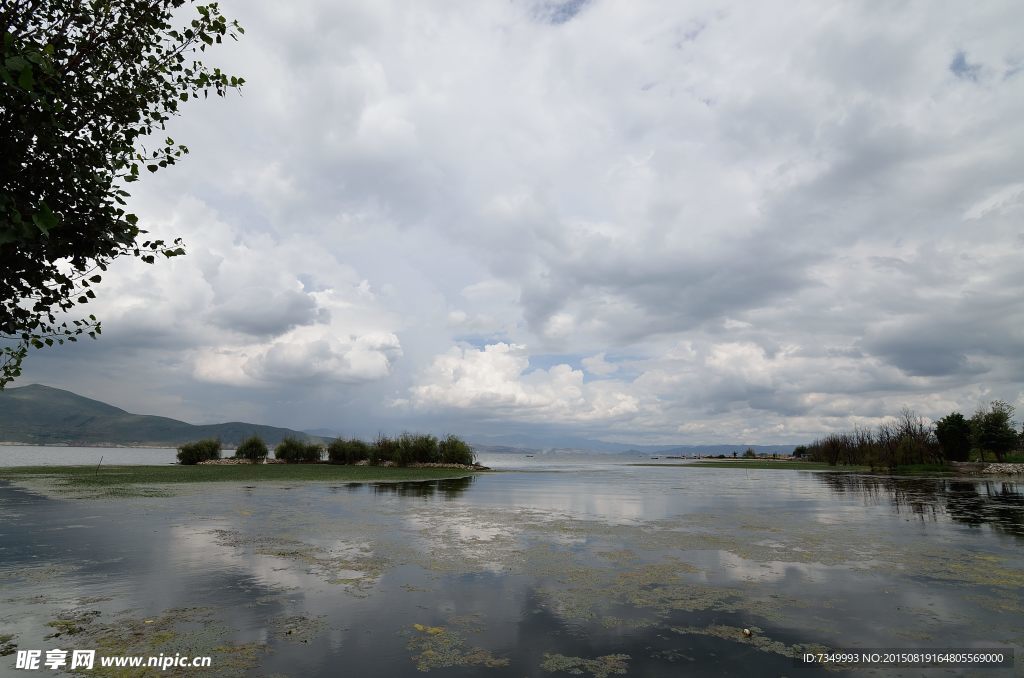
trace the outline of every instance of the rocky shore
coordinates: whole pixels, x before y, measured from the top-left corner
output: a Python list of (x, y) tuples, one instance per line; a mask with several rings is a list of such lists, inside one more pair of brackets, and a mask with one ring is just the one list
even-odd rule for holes
[(981, 462), (953, 462), (953, 466), (959, 471), (968, 475), (1024, 475), (1024, 463), (1003, 463)]

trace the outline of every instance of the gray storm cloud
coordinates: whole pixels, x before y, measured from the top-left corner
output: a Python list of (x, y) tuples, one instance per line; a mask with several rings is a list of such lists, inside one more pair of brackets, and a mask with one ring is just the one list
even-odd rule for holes
[(139, 183), (132, 204), (154, 234), (186, 237), (190, 256), (149, 268), (120, 261), (103, 284), (94, 311), (105, 321), (102, 341), (33, 355), (20, 383), (48, 382), (141, 411), (208, 421), (245, 416), (290, 427), (330, 427), (360, 433), (442, 425), (473, 435), (496, 429), (641, 442), (798, 441), (910, 407), (936, 417), (999, 397), (1024, 408), (1023, 228), (1024, 56), (1016, 29), (1024, 20), (1024, 9), (1016, 2), (829, 6), (815, 2), (647, 4), (602, 1), (415, 4), (368, 0), (312, 3), (228, 2), (222, 8), (246, 27), (245, 39), (218, 52), (219, 65), (249, 81), (243, 96), (187, 108), (170, 131), (193, 148), (187, 162)]

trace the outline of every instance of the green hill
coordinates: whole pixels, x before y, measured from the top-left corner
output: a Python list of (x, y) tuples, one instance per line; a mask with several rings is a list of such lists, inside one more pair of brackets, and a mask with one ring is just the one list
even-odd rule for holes
[(174, 446), (200, 438), (217, 437), (227, 446), (233, 446), (249, 435), (258, 435), (272, 446), (287, 436), (310, 438), (307, 434), (289, 429), (239, 422), (205, 425), (195, 425), (166, 417), (132, 414), (116, 407), (63, 390), (35, 384), (0, 391), (0, 441), (24, 444), (57, 445)]

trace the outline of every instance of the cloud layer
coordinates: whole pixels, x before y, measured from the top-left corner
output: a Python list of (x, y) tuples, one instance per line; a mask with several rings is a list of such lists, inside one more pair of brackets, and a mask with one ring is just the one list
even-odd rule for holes
[(246, 27), (245, 39), (213, 53), (222, 66), (247, 78), (244, 96), (190, 105), (171, 130), (194, 150), (184, 164), (145, 179), (133, 203), (152, 233), (185, 236), (190, 256), (151, 267), (121, 261), (101, 290), (102, 342), (33, 355), (23, 380), (63, 385), (132, 409), (207, 421), (242, 416), (294, 427), (328, 427), (356, 433), (444, 426), (473, 434), (543, 430), (613, 440), (672, 442), (791, 442), (884, 416), (907, 404), (932, 417), (1001, 397), (1024, 407), (1024, 267), (1024, 190), (1019, 149), (1024, 148), (1024, 53), (1015, 29), (1024, 19), (1017, 2), (828, 6), (815, 2), (658, 4), (602, 1), (414, 4), (376, 1), (309, 4), (300, 12), (268, 2), (229, 3), (222, 8)]

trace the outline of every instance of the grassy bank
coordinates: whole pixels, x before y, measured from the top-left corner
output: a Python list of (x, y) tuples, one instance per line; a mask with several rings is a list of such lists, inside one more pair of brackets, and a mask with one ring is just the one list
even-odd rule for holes
[(683, 464), (635, 464), (642, 466), (679, 466), (705, 468), (765, 469), (781, 470), (838, 471), (861, 472), (871, 470), (866, 466), (831, 466), (827, 463), (817, 462), (766, 460), (700, 460)]
[(467, 476), (473, 472), (455, 469), (433, 468), (410, 468), (330, 465), (326, 464), (240, 464), (232, 465), (103, 466), (98, 469), (94, 466), (43, 466), (0, 468), (0, 480), (45, 480), (70, 489), (98, 489), (127, 486), (208, 482), (254, 482), (313, 481), (353, 482), (407, 481), (432, 480)]
[[(872, 468), (864, 465), (830, 465), (824, 462), (769, 460), (700, 460), (685, 464), (636, 464), (646, 466), (681, 466), (713, 468), (793, 470), (839, 472), (872, 472)], [(875, 469), (873, 472), (894, 475), (920, 475), (924, 476), (945, 475), (957, 475), (957, 469), (951, 466), (940, 464), (915, 464), (898, 466), (893, 473), (885, 469)]]

